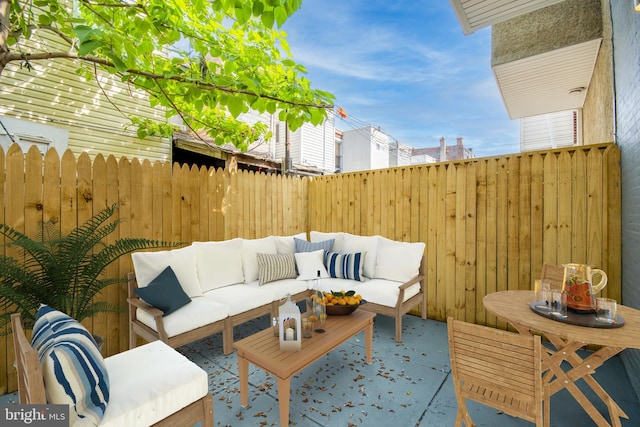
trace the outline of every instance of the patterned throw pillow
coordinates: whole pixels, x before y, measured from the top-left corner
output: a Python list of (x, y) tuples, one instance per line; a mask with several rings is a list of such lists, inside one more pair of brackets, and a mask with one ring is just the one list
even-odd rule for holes
[(296, 278), (296, 271), (294, 253), (282, 254), (272, 254), (258, 253), (256, 254), (258, 265), (258, 275), (259, 285), (261, 285), (277, 280), (292, 278)]
[(320, 242), (310, 242), (296, 238), (294, 238), (295, 248), (295, 253), (308, 252), (312, 252), (323, 249), (327, 253), (331, 251), (334, 243), (335, 239), (331, 239)]
[(48, 404), (69, 404), (69, 425), (97, 426), (104, 415), (109, 399), (109, 377), (102, 357), (91, 334), (79, 323), (65, 314), (43, 304), (39, 310), (34, 327), (31, 346), (38, 352), (42, 368)]
[(326, 267), (329, 274), (332, 278), (342, 278), (360, 281), (364, 281), (363, 270), (365, 253), (361, 252), (346, 254), (331, 252), (326, 255)]

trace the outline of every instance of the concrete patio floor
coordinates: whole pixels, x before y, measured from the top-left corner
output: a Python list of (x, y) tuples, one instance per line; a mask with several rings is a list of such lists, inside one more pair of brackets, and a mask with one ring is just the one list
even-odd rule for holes
[[(395, 343), (393, 319), (378, 315), (375, 320), (372, 365), (364, 363), (364, 337), (359, 334), (295, 376), (291, 384), (290, 426), (453, 426), (457, 408), (450, 371), (446, 323), (422, 319), (408, 314), (403, 321), (403, 344)], [(220, 333), (211, 337), (178, 349), (209, 373), (210, 388), (214, 397), (214, 426), (279, 426), (279, 416), (277, 396), (277, 380), (260, 369), (250, 364), (249, 387), (249, 404), (245, 409), (241, 405), (235, 352), (227, 356), (223, 355)], [(595, 378), (629, 416), (629, 420), (622, 420), (622, 426), (640, 426), (640, 406), (619, 357), (614, 357), (596, 371)], [(551, 397), (551, 425), (555, 427), (586, 427), (596, 425), (565, 390)], [(469, 402), (474, 422), (479, 426), (529, 426), (533, 424), (497, 412), (493, 409)], [(264, 317), (236, 327), (236, 340), (268, 326), (268, 318)], [(608, 420), (606, 406), (589, 390), (584, 392)], [(0, 404), (16, 400), (15, 394), (0, 396)], [(584, 383), (579, 382), (581, 389), (585, 389)]]

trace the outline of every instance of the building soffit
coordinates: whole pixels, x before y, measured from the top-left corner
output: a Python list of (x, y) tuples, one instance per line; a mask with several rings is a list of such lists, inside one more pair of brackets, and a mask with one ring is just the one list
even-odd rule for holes
[(506, 0), (450, 0), (466, 35), (485, 26), (492, 25), (492, 69), (506, 109), (510, 118), (515, 119), (583, 107), (595, 66), (602, 39), (602, 14), (599, 0), (538, 0), (528, 1)]
[(449, 0), (452, 6), (462, 27), (464, 34), (468, 35), (478, 30), (529, 12), (563, 1), (564, 0)]

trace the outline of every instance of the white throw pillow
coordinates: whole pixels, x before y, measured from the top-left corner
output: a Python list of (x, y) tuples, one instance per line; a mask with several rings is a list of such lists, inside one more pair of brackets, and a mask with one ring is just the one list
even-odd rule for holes
[(426, 245), (422, 242), (411, 243), (394, 241), (381, 236), (378, 243), (377, 260), (375, 278), (391, 280), (401, 282), (406, 282), (419, 274), (420, 265)]
[(250, 283), (258, 280), (258, 270), (257, 253), (273, 254), (277, 254), (276, 242), (275, 237), (270, 236), (260, 239), (255, 239), (251, 240), (247, 239), (242, 240), (242, 263), (245, 283)]
[(343, 238), (345, 233), (341, 232), (328, 232), (310, 231), (310, 242), (320, 242), (329, 240), (333, 239), (334, 241), (331, 251), (336, 252), (343, 253), (342, 247), (343, 243)]
[(294, 237), (302, 240), (306, 240), (306, 234), (305, 232), (290, 236), (274, 236), (276, 243), (276, 248), (278, 254), (295, 253), (295, 248)]
[(342, 253), (354, 253), (359, 252), (366, 253), (364, 261), (363, 274), (370, 278), (374, 278), (376, 273), (376, 263), (378, 243), (380, 236), (360, 236), (347, 233), (344, 233), (342, 241)]
[(196, 268), (200, 286), (203, 292), (233, 284), (244, 283), (244, 278), (242, 262), (242, 239), (237, 238), (231, 240), (215, 242), (193, 242), (196, 254)]
[(299, 274), (297, 278), (299, 280), (312, 280), (317, 278), (318, 271), (320, 271), (320, 277), (325, 278), (330, 277), (324, 265), (324, 249), (311, 252), (305, 252), (295, 253), (296, 266)]
[(138, 287), (145, 287), (169, 266), (171, 267), (186, 294), (192, 298), (203, 295), (199, 283), (196, 268), (196, 258), (193, 246), (189, 246), (182, 248), (168, 251), (142, 252), (136, 252), (131, 254)]

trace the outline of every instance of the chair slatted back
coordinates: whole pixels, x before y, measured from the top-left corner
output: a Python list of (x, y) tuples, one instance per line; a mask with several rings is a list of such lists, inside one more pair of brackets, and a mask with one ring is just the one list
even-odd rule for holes
[(562, 289), (563, 285), (564, 277), (564, 267), (556, 265), (544, 263), (542, 268), (541, 279), (550, 283), (552, 289)]
[(46, 404), (46, 397), (43, 376), (38, 354), (31, 346), (25, 335), (19, 314), (12, 314), (11, 320), (18, 381), (18, 386), (19, 402), (22, 404)]
[(533, 422), (539, 426), (543, 426), (543, 403), (549, 387), (543, 390), (541, 366), (542, 362), (542, 352), (540, 336), (524, 336), (519, 334), (463, 322), (448, 318), (448, 327), (449, 347), (454, 384), (458, 405), (457, 426), (464, 419), (467, 426), (473, 424), (465, 404), (467, 398), (503, 411), (507, 414)]

